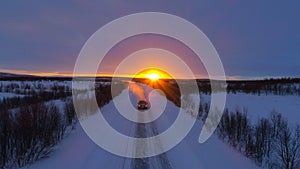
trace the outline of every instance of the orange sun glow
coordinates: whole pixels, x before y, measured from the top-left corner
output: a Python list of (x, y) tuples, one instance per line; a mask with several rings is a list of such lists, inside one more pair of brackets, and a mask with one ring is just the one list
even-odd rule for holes
[(172, 79), (172, 76), (170, 75), (166, 72), (157, 68), (149, 68), (142, 70), (143, 71), (137, 73), (137, 74), (134, 75), (134, 78), (148, 79), (153, 82), (154, 82), (165, 79)]
[(150, 74), (146, 74), (145, 76), (149, 79), (153, 81), (155, 81), (161, 78), (159, 74), (157, 73), (152, 73)]

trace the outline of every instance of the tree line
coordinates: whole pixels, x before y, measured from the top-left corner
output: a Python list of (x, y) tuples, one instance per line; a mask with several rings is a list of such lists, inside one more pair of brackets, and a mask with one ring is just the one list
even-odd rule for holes
[(287, 121), (281, 114), (274, 111), (270, 114), (269, 118), (260, 118), (255, 122), (251, 122), (251, 120), (247, 117), (247, 113), (239, 111), (230, 112), (226, 109), (217, 130), (217, 134), (219, 138), (233, 147), (242, 153), (249, 158), (254, 160), (258, 165), (265, 168), (276, 169), (300, 169), (300, 126), (298, 125), (293, 127), (289, 126)]
[(0, 111), (0, 160), (0, 168), (16, 168), (24, 166), (33, 162), (41, 158), (47, 157), (57, 143), (64, 137), (68, 127), (73, 126), (75, 121), (76, 122), (74, 109), (71, 100), (65, 102), (63, 112), (60, 111), (56, 104), (48, 104), (40, 103), (24, 106), (14, 110), (2, 109)]
[[(227, 83), (226, 89), (228, 93), (235, 93), (239, 92), (255, 94), (265, 94), (286, 95), (300, 95), (300, 79), (298, 78), (284, 78), (274, 79), (270, 78), (272, 79), (256, 80), (229, 80), (225, 83)], [(211, 84), (209, 80), (197, 80), (197, 82), (199, 89), (201, 93), (210, 94), (211, 92)], [(215, 85), (219, 84), (217, 80), (215, 80)], [(222, 85), (218, 87), (222, 88)]]
[(0, 109), (11, 109), (29, 105), (32, 104), (42, 103), (48, 101), (58, 99), (62, 99), (72, 95), (72, 93), (70, 92), (63, 91), (59, 92), (51, 91), (44, 91), (42, 92), (34, 92), (30, 94), (32, 95), (20, 96), (15, 96), (10, 98), (6, 98), (0, 99), (0, 105), (1, 105)]
[(55, 82), (54, 82), (49, 86), (47, 86), (41, 82), (35, 82), (37, 83), (31, 82), (32, 83), (26, 82), (16, 82), (12, 81), (11, 83), (6, 84), (0, 83), (0, 92), (11, 93), (19, 94), (24, 95), (32, 95), (32, 94), (46, 91), (50, 91), (62, 93), (63, 92), (71, 92), (71, 88), (67, 85), (63, 84), (59, 84)]

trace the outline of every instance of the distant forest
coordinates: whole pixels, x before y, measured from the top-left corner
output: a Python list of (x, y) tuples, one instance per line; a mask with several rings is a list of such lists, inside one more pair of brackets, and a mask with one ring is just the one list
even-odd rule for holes
[[(226, 89), (228, 93), (235, 93), (239, 92), (255, 94), (264, 94), (285, 95), (300, 95), (300, 78), (286, 78), (274, 79), (270, 78), (272, 79), (256, 80), (230, 80), (226, 81), (227, 84)], [(211, 92), (211, 84), (209, 80), (199, 80), (197, 81), (199, 88), (200, 91), (207, 94)], [(217, 85), (218, 85), (218, 81), (215, 81)], [(220, 88), (222, 88), (221, 85)]]

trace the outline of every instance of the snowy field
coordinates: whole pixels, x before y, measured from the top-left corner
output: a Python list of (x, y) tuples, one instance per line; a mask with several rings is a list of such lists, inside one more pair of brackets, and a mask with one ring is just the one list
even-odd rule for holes
[[(235, 94), (231, 93), (227, 94), (226, 105), (225, 107), (230, 111), (238, 110), (243, 112), (247, 112), (249, 118), (253, 121), (255, 121), (259, 118), (263, 117), (268, 118), (271, 112), (275, 111), (282, 114), (288, 121), (288, 123), (293, 125), (300, 124), (300, 97), (296, 95), (267, 95), (263, 94), (259, 95), (255, 94), (237, 93)], [(201, 98), (206, 102), (210, 101), (210, 95), (202, 95)]]
[(18, 87), (25, 87), (27, 85), (31, 87), (32, 88), (43, 88), (48, 89), (55, 85), (60, 86), (67, 86), (71, 87), (72, 83), (71, 81), (67, 81), (47, 80), (39, 80), (35, 81), (0, 81), (0, 85), (3, 85), (3, 87), (10, 86), (11, 84), (15, 84), (20, 86)]
[[(4, 91), (7, 90), (12, 90), (14, 93), (16, 89), (23, 89), (27, 90), (31, 89), (36, 91), (43, 90), (48, 90), (54, 87), (61, 86), (63, 86), (71, 89), (72, 87), (72, 81), (68, 81), (50, 80), (38, 80), (34, 81), (0, 81), (0, 87), (2, 90), (1, 94), (6, 92)], [(93, 88), (89, 85), (94, 84), (89, 81), (82, 81), (78, 80), (76, 84), (77, 89), (82, 89)], [(109, 85), (110, 85), (110, 82), (96, 82), (96, 84)]]
[(19, 97), (24, 97), (24, 95), (17, 94), (13, 93), (1, 92), (0, 95), (0, 100), (4, 98), (8, 98)]

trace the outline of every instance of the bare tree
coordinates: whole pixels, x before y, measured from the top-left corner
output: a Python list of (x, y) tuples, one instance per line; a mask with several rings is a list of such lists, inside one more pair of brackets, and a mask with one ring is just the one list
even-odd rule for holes
[(275, 143), (275, 158), (278, 159), (273, 161), (275, 161), (273, 165), (278, 168), (283, 169), (299, 169), (300, 165), (300, 127), (298, 126), (293, 130), (292, 131), (288, 128), (284, 128), (280, 133), (278, 138)]

